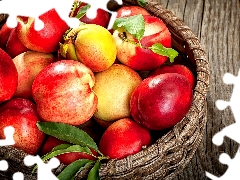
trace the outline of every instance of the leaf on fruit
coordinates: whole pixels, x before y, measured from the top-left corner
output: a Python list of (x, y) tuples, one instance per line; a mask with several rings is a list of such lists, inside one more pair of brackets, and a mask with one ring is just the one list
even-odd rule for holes
[(54, 151), (68, 148), (69, 147), (73, 145), (70, 144), (61, 144), (57, 146), (52, 149), (52, 151)]
[(96, 151), (101, 154), (101, 152), (99, 151), (97, 146), (93, 139), (84, 131), (74, 126), (67, 124), (63, 123), (49, 122), (38, 122), (37, 125), (38, 129), (46, 134), (53, 136), (61, 140), (72, 143), (77, 145), (84, 146), (88, 147)]
[(99, 173), (100, 161), (96, 161), (95, 165), (93, 167), (90, 171), (88, 175), (88, 176), (87, 180), (100, 180)]
[(73, 145), (69, 146), (69, 147), (56, 150), (54, 150), (48, 153), (42, 157), (42, 160), (45, 161), (57, 156), (65, 153), (76, 152), (80, 152), (85, 153), (92, 154), (91, 150), (87, 147), (83, 147), (79, 145)]
[(143, 37), (145, 30), (145, 25), (143, 16), (141, 14), (137, 15), (128, 17), (116, 18), (115, 23), (114, 21), (113, 29), (116, 30), (117, 28), (121, 28), (121, 27), (125, 28), (125, 30), (134, 36), (137, 40), (141, 40), (142, 36)]
[(171, 48), (167, 48), (162, 45), (163, 44), (157, 43), (153, 45), (150, 48), (153, 52), (160, 55), (169, 57), (171, 63), (174, 62), (174, 58), (178, 56), (178, 52), (175, 50)]
[(79, 159), (81, 160), (77, 160), (68, 165), (57, 177), (59, 180), (74, 179), (75, 175), (80, 171), (90, 165), (94, 163), (94, 161), (86, 159)]
[(80, 8), (76, 16), (76, 18), (80, 19), (81, 18), (83, 17), (91, 6), (88, 4)]
[(144, 0), (137, 0), (137, 2), (141, 7), (145, 7), (146, 5), (146, 1)]

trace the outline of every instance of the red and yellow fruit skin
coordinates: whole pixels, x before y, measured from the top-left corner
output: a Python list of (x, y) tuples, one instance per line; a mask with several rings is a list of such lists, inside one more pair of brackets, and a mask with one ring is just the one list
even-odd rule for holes
[(13, 62), (11, 57), (3, 50), (0, 47), (0, 93), (0, 103), (4, 102), (4, 101), (8, 100), (13, 97), (13, 96), (16, 91), (18, 83), (18, 73), (16, 68)]
[(44, 133), (40, 131), (36, 125), (37, 122), (41, 120), (38, 115), (36, 108), (36, 105), (30, 101), (22, 98), (13, 98), (11, 99), (0, 106), (0, 138), (4, 140), (5, 136), (3, 132), (4, 128), (8, 126), (12, 126), (15, 130), (13, 138), (14, 138), (15, 143), (13, 146), (20, 149), (29, 154), (36, 155), (42, 145), (43, 141), (44, 141), (45, 135)]
[(29, 51), (22, 53), (15, 57), (13, 60), (18, 72), (18, 84), (17, 89), (14, 95), (14, 97), (26, 98), (27, 99), (32, 100), (32, 85), (34, 80), (40, 71), (46, 67), (48, 65), (56, 61), (55, 57), (50, 53), (42, 53), (34, 51)]
[[(80, 152), (75, 152), (67, 153), (56, 156), (62, 164), (68, 165), (77, 160), (82, 159), (96, 160), (96, 157), (93, 157), (98, 155), (98, 153), (92, 150), (91, 150), (94, 156), (91, 155), (86, 153)], [(52, 136), (49, 136), (43, 145), (42, 150), (41, 148), (41, 153), (42, 155), (46, 155), (47, 153), (51, 152), (53, 148), (59, 145), (64, 144), (70, 144), (66, 142), (56, 138)]]
[(183, 76), (179, 74), (175, 73), (165, 73), (153, 77), (149, 77), (143, 80), (141, 84), (136, 88), (132, 95), (130, 102), (131, 113), (134, 120), (143, 126), (151, 130), (161, 130), (173, 127), (176, 124), (186, 115), (190, 108), (192, 103), (193, 95), (192, 88), (190, 84), (187, 79)]
[(13, 58), (20, 54), (29, 50), (26, 46), (25, 47), (19, 39), (16, 32), (16, 28), (14, 28), (11, 32), (8, 39), (6, 46), (6, 51), (11, 58)]
[(114, 121), (131, 116), (130, 111), (130, 107), (129, 102), (132, 94), (135, 88), (141, 83), (142, 79), (138, 73), (132, 69), (125, 65), (121, 64), (113, 64), (111, 67), (104, 71), (95, 74), (95, 84), (93, 89), (97, 96), (98, 100), (97, 110), (94, 114), (94, 117), (101, 120), (110, 121)]
[(125, 31), (120, 28), (114, 31), (113, 36), (115, 40), (117, 47), (117, 57), (120, 62), (130, 67), (135, 70), (148, 71), (153, 69), (163, 64), (168, 58), (167, 56), (158, 55), (148, 48), (157, 43), (161, 43), (164, 47), (169, 48), (171, 47), (171, 35), (168, 29), (164, 23), (160, 19), (150, 15), (144, 15), (145, 29), (144, 35), (140, 41), (141, 46), (135, 44), (137, 41), (132, 35), (126, 32), (127, 39), (131, 41), (136, 42), (132, 43), (127, 40), (122, 40), (119, 36), (119, 32)]
[(37, 109), (40, 116), (44, 121), (65, 123), (73, 125), (79, 125), (89, 120), (92, 116), (96, 109), (97, 105), (97, 97), (92, 90), (93, 85), (94, 87), (95, 80), (93, 72), (87, 67), (83, 64), (77, 61), (71, 60), (62, 60), (53, 63), (44, 68), (37, 76), (34, 81), (32, 87), (32, 92), (33, 98), (37, 105)]
[(69, 27), (64, 20), (61, 19), (55, 9), (53, 9), (48, 11), (40, 16), (39, 15), (39, 19), (43, 21), (44, 25), (44, 28), (40, 30), (35, 30), (34, 25), (34, 18), (28, 18), (27, 20), (19, 18), (19, 22), (16, 28), (17, 29), (17, 33), (20, 40), (28, 49), (39, 52), (50, 53), (58, 50), (59, 46), (59, 41), (60, 43), (64, 34), (68, 29)]
[(105, 28), (101, 26), (93, 24), (87, 24), (80, 26), (75, 42), (75, 45), (76, 55), (79, 61), (80, 61), (87, 66), (94, 72), (100, 72), (105, 70), (109, 68), (115, 61), (117, 52), (115, 43), (113, 38), (110, 32)]
[(127, 156), (135, 154), (143, 149), (144, 146), (149, 146), (152, 142), (149, 130), (143, 127), (131, 119), (129, 118), (125, 118), (118, 120), (109, 126), (104, 133), (100, 140), (99, 146), (99, 150), (106, 156), (107, 156), (111, 159), (121, 159), (127, 157)]

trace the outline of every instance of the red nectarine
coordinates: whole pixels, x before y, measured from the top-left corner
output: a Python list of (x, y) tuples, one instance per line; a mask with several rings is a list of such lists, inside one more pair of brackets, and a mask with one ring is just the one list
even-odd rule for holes
[(37, 109), (40, 116), (44, 121), (56, 122), (60, 122), (69, 124), (74, 125), (79, 125), (89, 120), (92, 116), (96, 109), (97, 105), (97, 97), (92, 90), (93, 85), (94, 87), (95, 80), (93, 72), (87, 67), (83, 64), (77, 61), (71, 60), (63, 60), (52, 63), (44, 68), (36, 77), (33, 83), (32, 88), (32, 94), (35, 101), (37, 105)]
[(155, 76), (149, 77), (143, 80), (141, 84), (136, 88), (132, 95), (130, 102), (131, 113), (134, 120), (139, 123), (143, 126), (151, 130), (160, 130), (169, 128), (173, 126), (179, 122), (186, 114), (190, 108), (192, 104), (193, 95), (192, 88), (190, 84), (186, 78), (182, 75), (175, 73), (166, 73)]
[(99, 150), (106, 156), (108, 156), (112, 159), (116, 158), (117, 159), (121, 159), (127, 157), (128, 155), (132, 155), (142, 150), (144, 146), (149, 146), (152, 142), (149, 130), (143, 127), (134, 121), (128, 118), (124, 118), (116, 121), (107, 128), (100, 140), (99, 146)]
[(0, 103), (4, 101), (8, 100), (13, 97), (13, 96), (16, 91), (18, 83), (18, 73), (16, 68), (11, 57), (3, 50), (0, 47), (0, 93)]
[(124, 28), (121, 27), (116, 29), (113, 34), (114, 39), (117, 46), (117, 57), (120, 62), (136, 70), (147, 71), (151, 70), (163, 64), (168, 58), (167, 56), (160, 55), (154, 52), (150, 49), (152, 45), (159, 43), (163, 45), (164, 47), (169, 48), (171, 47), (171, 35), (166, 25), (159, 18), (149, 15), (143, 15), (144, 20), (145, 28), (143, 36), (139, 41), (131, 34)]
[(29, 49), (34, 51), (48, 53), (53, 52), (58, 50), (59, 46), (59, 42), (61, 41), (64, 34), (68, 29), (69, 27), (65, 21), (61, 19), (55, 9), (52, 9), (41, 15), (39, 17), (44, 23), (44, 28), (40, 30), (36, 30), (34, 26), (35, 22), (34, 18), (29, 17), (27, 20), (19, 17), (18, 20), (19, 22), (16, 28), (17, 30), (18, 37), (23, 44)]
[(0, 106), (0, 138), (5, 138), (4, 136), (3, 129), (8, 126), (12, 126), (15, 130), (14, 135), (13, 137), (15, 142), (14, 146), (26, 152), (26, 153), (35, 155), (41, 147), (45, 137), (45, 134), (39, 130), (36, 124), (37, 122), (41, 120), (38, 115), (35, 104), (28, 100), (20, 98), (13, 98), (8, 101), (7, 101)]
[(159, 67), (155, 69), (149, 73), (149, 76), (154, 76), (165, 73), (177, 73), (182, 75), (186, 77), (191, 85), (193, 89), (195, 86), (195, 78), (191, 70), (187, 67), (183, 65), (179, 64), (175, 64), (173, 65), (164, 65)]

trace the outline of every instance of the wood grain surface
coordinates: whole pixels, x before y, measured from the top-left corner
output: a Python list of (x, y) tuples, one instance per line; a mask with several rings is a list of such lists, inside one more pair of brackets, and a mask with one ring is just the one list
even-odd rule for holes
[(224, 84), (222, 79), (224, 74), (228, 72), (236, 76), (238, 73), (240, 66), (240, 1), (238, 0), (155, 0), (163, 6), (172, 11), (177, 16), (183, 20), (186, 25), (190, 27), (195, 34), (200, 40), (203, 48), (207, 52), (207, 56), (210, 64), (211, 75), (210, 82), (210, 90), (208, 96), (208, 119), (206, 131), (202, 141), (192, 160), (184, 170), (173, 180), (206, 180), (208, 179), (205, 174), (206, 171), (219, 177), (224, 174), (228, 167), (227, 165), (224, 165), (219, 162), (219, 155), (224, 152), (228, 154), (232, 157), (236, 154), (239, 144), (226, 137), (223, 144), (218, 147), (212, 143), (212, 137), (223, 128), (235, 122), (233, 115), (229, 107), (221, 112), (216, 106), (215, 103), (218, 99), (229, 100), (231, 96), (233, 86)]

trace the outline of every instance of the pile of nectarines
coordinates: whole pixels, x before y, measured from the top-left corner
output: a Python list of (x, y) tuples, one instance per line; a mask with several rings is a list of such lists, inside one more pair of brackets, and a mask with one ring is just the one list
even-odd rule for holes
[[(58, 137), (48, 136), (37, 128), (36, 122), (47, 122), (62, 123), (78, 127), (90, 121), (94, 121), (103, 130), (98, 142), (99, 149), (106, 157), (120, 159), (138, 152), (152, 143), (151, 131), (159, 131), (171, 128), (183, 118), (191, 107), (195, 82), (195, 77), (187, 66), (176, 63), (171, 63), (178, 54), (171, 47), (171, 35), (166, 25), (158, 18), (153, 16), (140, 6), (122, 6), (118, 11), (117, 18), (111, 30), (106, 29), (110, 19), (110, 14), (103, 10), (98, 10), (96, 19), (90, 19), (78, 13), (87, 3), (78, 4), (69, 15), (80, 18), (81, 23), (77, 29), (69, 29), (68, 25), (58, 16), (57, 12), (53, 9), (39, 16), (45, 25), (43, 29), (38, 31), (34, 29), (34, 19), (30, 17), (18, 17), (18, 26), (12, 29), (4, 25), (0, 31), (0, 120), (0, 138), (4, 138), (3, 128), (12, 125), (15, 129), (14, 138), (16, 142), (15, 146), (29, 154), (48, 153), (57, 145), (67, 143)], [(93, 153), (74, 152), (58, 156), (62, 163), (69, 164), (78, 159), (85, 158), (95, 160), (98, 153), (90, 148)]]

